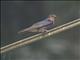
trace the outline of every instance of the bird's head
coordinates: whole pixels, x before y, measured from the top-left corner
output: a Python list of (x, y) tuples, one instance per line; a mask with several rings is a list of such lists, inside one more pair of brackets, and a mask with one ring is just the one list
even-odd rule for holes
[(56, 15), (50, 15), (49, 14), (48, 19), (52, 21), (56, 20)]

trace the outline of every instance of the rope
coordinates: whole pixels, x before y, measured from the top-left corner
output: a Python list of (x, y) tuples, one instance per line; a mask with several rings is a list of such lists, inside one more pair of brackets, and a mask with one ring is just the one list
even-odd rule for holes
[(25, 38), (13, 43), (0, 48), (0, 52), (1, 51), (0, 53), (3, 53), (7, 52), (16, 48), (29, 44), (39, 40), (43, 38), (50, 37), (48, 36), (54, 35), (61, 32), (66, 30), (69, 29), (70, 29), (76, 26), (80, 25), (80, 18), (78, 19), (77, 19), (68, 23), (62, 25), (54, 28), (48, 31), (48, 33), (44, 35), (42, 33), (31, 36), (32, 37)]

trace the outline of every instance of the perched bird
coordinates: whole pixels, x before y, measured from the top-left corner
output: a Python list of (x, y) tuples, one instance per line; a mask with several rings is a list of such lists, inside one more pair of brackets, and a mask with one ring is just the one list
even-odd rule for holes
[(29, 32), (47, 32), (53, 25), (54, 27), (54, 22), (56, 19), (56, 15), (50, 15), (45, 19), (43, 20), (33, 24), (33, 25), (29, 27), (18, 32), (18, 33)]

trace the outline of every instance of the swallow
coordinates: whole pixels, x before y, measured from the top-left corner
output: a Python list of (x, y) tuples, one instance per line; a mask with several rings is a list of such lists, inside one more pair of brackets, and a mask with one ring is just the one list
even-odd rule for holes
[(17, 33), (19, 33), (32, 32), (42, 32), (40, 33), (47, 32), (53, 25), (54, 27), (54, 23), (56, 19), (56, 15), (52, 14), (53, 15), (50, 15), (46, 18), (45, 19), (40, 21), (33, 24), (29, 27), (22, 30)]

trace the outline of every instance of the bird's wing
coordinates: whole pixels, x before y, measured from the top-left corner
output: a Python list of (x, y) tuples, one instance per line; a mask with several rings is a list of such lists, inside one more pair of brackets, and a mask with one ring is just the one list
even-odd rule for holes
[(45, 19), (45, 20), (38, 22), (32, 25), (32, 27), (37, 28), (39, 28), (45, 26), (52, 23), (50, 22), (52, 21), (48, 21), (48, 19)]
[(20, 35), (20, 33), (29, 32), (37, 32), (39, 27), (41, 26), (39, 25), (34, 24), (28, 28), (26, 28), (18, 32)]

